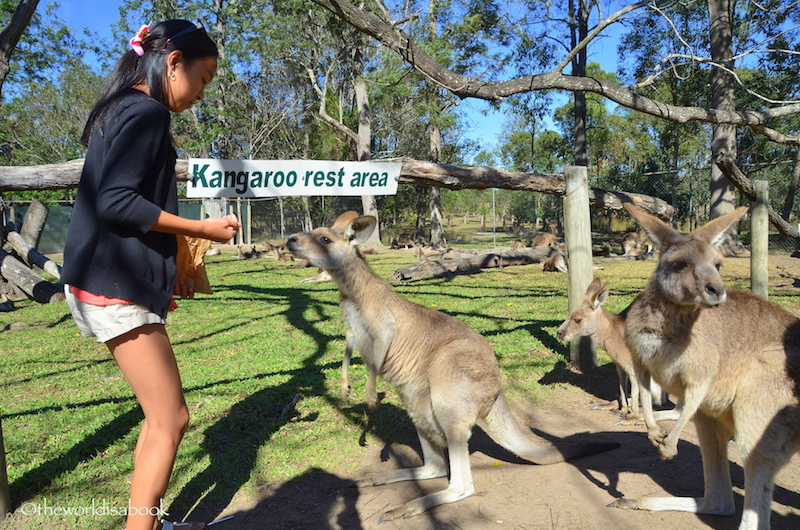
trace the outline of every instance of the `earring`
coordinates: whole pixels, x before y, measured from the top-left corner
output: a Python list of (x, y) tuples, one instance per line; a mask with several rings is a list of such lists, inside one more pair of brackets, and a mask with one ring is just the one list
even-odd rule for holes
[(172, 81), (175, 81), (175, 71), (170, 71), (168, 75)]

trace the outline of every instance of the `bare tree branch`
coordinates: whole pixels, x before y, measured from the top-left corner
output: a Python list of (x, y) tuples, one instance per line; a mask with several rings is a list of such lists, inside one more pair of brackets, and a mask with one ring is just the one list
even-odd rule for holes
[[(739, 190), (748, 200), (754, 201), (756, 197), (755, 191), (752, 183), (736, 164), (734, 159), (730, 157), (720, 157), (716, 163), (725, 175)], [(798, 226), (790, 223), (781, 217), (771, 206), (767, 205), (768, 215), (770, 222), (777, 228), (779, 232), (785, 235), (796, 239), (800, 239), (800, 234), (798, 231)]]
[[(330, 11), (362, 32), (368, 34), (398, 54), (420, 72), (461, 98), (471, 97), (492, 101), (501, 101), (511, 95), (541, 90), (555, 89), (573, 92), (579, 91), (596, 93), (628, 108), (667, 120), (683, 123), (694, 121), (716, 124), (730, 124), (743, 127), (747, 127), (777, 143), (800, 145), (800, 136), (784, 134), (769, 128), (766, 124), (772, 118), (800, 113), (800, 103), (762, 110), (749, 109), (724, 111), (699, 107), (681, 107), (654, 100), (634, 92), (628, 88), (606, 80), (592, 77), (566, 76), (558, 70), (506, 80), (490, 81), (468, 77), (452, 71), (438, 63), (418, 47), (408, 35), (400, 29), (359, 8), (346, 0), (312, 0), (317, 4)], [(652, 4), (647, 2), (640, 2), (629, 6), (639, 10)], [(613, 21), (634, 10), (629, 10), (625, 13), (617, 12), (608, 18)], [(580, 46), (584, 46), (597, 34), (593, 32)]]
[(328, 73), (326, 73), (326, 81), (321, 89), (317, 83), (313, 70), (309, 68), (307, 70), (313, 88), (318, 94), (320, 98), (320, 104), (318, 113), (321, 119), (350, 138), (353, 142), (358, 142), (358, 134), (350, 128), (344, 125), (341, 121), (337, 120), (328, 114), (327, 109), (327, 81)]

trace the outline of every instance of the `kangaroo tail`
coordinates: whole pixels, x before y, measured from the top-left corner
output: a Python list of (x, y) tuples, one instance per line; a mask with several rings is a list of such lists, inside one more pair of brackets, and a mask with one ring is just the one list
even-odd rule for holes
[(582, 443), (559, 445), (555, 445), (536, 436), (524, 430), (514, 418), (502, 393), (501, 393), (485, 418), (488, 434), (500, 445), (520, 457), (537, 464), (550, 464), (567, 461), (589, 455), (612, 450), (620, 447), (620, 443)]

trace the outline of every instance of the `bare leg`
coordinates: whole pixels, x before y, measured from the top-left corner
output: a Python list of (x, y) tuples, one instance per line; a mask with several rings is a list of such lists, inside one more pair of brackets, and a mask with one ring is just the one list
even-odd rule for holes
[[(185, 403), (176, 360), (164, 326), (159, 324), (150, 324), (133, 330), (106, 343), (120, 368), (131, 386), (144, 412), (145, 420), (137, 442), (129, 505), (131, 509), (127, 521), (126, 530), (153, 530), (159, 527), (156, 515), (169, 481), (180, 441), (188, 423), (188, 410)], [(203, 528), (202, 524), (193, 528)], [(194, 527), (183, 527), (190, 530)]]

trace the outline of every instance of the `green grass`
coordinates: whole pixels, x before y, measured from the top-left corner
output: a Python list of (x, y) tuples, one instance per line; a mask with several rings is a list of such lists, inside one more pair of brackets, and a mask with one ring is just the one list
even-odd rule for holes
[[(355, 397), (350, 403), (341, 400), (339, 370), (345, 344), (337, 290), (332, 283), (298, 284), (316, 271), (294, 268), (273, 260), (236, 260), (229, 248), (221, 256), (209, 257), (207, 268), (215, 293), (179, 302), (180, 308), (169, 316), (168, 329), (178, 357), (192, 420), (179, 454), (166, 504), (179, 517), (197, 505), (210, 511), (222, 509), (233, 499), (254, 499), (265, 485), (281, 483), (315, 468), (345, 476), (357, 471), (370, 446), (387, 442), (415, 444), (415, 433), (394, 390), (379, 381), (382, 402), (365, 436), (366, 408), (363, 404), (367, 370), (357, 360), (350, 373)], [(12, 313), (0, 313), (0, 326), (21, 321), (32, 327), (0, 333), (0, 401), (13, 506), (85, 506), (93, 500), (112, 506), (126, 505), (132, 454), (143, 415), (103, 344), (79, 336), (65, 304), (41, 305), (25, 300)], [(565, 362), (567, 348), (555, 339), (555, 330), (567, 315), (566, 274), (543, 273), (535, 264), (443, 279), (425, 279), (394, 285), (399, 293), (420, 304), (438, 309), (466, 322), (492, 342), (502, 368), (509, 400), (548, 401), (552, 387), (569, 380)], [(655, 265), (650, 262), (607, 263), (596, 275), (612, 283), (611, 311), (620, 311), (637, 295)], [(55, 516), (21, 518), (17, 515), (14, 528), (120, 528), (119, 517)], [(412, 253), (397, 252), (367, 257), (379, 277), (385, 277), (414, 260)], [(746, 260), (731, 260), (723, 270), (730, 284), (747, 287)], [(800, 313), (797, 293), (772, 290), (773, 299)], [(301, 396), (293, 412), (281, 413), (297, 394)]]

